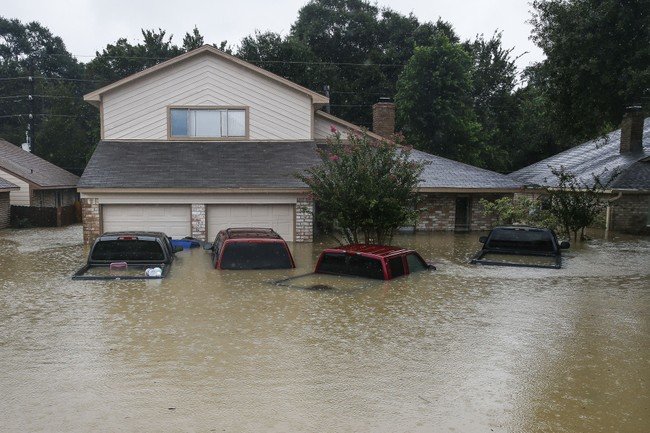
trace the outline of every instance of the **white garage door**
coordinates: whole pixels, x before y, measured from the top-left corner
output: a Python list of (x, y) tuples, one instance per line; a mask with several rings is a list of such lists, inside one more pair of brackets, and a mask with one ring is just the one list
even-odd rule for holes
[(213, 240), (219, 231), (227, 228), (238, 227), (251, 227), (272, 228), (287, 241), (293, 241), (294, 237), (294, 205), (290, 204), (244, 205), (222, 204), (224, 205), (208, 205), (207, 212), (208, 239)]
[(102, 205), (103, 231), (153, 231), (162, 232), (173, 238), (180, 238), (191, 235), (191, 207), (188, 205)]

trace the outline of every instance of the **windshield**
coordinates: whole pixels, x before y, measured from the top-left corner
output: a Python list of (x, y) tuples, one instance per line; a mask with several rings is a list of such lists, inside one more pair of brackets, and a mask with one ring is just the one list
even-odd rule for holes
[(383, 269), (380, 261), (376, 259), (362, 256), (342, 253), (326, 253), (322, 259), (318, 268), (317, 272), (327, 273), (341, 275), (346, 275), (377, 279), (384, 279)]
[(160, 244), (154, 240), (150, 241), (144, 240), (107, 240), (103, 241), (99, 241), (92, 250), (91, 260), (98, 261), (163, 261), (165, 257), (163, 250)]
[(224, 247), (220, 265), (221, 269), (279, 269), (292, 268), (292, 262), (288, 250), (283, 243), (277, 242), (230, 242)]
[(547, 252), (553, 252), (556, 250), (551, 233), (546, 231), (516, 230), (494, 230), (490, 236), (486, 245), (487, 249), (502, 249)]

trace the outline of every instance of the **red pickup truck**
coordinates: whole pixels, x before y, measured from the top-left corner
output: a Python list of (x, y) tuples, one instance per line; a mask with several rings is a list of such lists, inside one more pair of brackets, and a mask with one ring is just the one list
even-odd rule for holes
[(321, 253), (316, 266), (315, 273), (354, 276), (374, 279), (389, 280), (401, 276), (428, 269), (437, 269), (432, 264), (428, 263), (414, 250), (393, 246), (357, 244), (352, 244), (326, 249)]

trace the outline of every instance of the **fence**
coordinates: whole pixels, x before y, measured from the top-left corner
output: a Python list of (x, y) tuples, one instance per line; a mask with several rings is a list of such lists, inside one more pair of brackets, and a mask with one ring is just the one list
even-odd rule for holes
[(79, 222), (76, 210), (74, 205), (62, 207), (41, 207), (15, 206), (11, 205), (11, 225), (14, 227), (60, 227), (65, 226)]

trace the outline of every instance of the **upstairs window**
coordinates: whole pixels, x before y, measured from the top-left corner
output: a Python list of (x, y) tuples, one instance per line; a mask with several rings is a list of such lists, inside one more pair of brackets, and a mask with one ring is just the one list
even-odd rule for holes
[(170, 136), (173, 138), (192, 137), (201, 138), (226, 138), (230, 137), (245, 138), (247, 135), (246, 120), (247, 113), (246, 109), (240, 108), (170, 108)]

